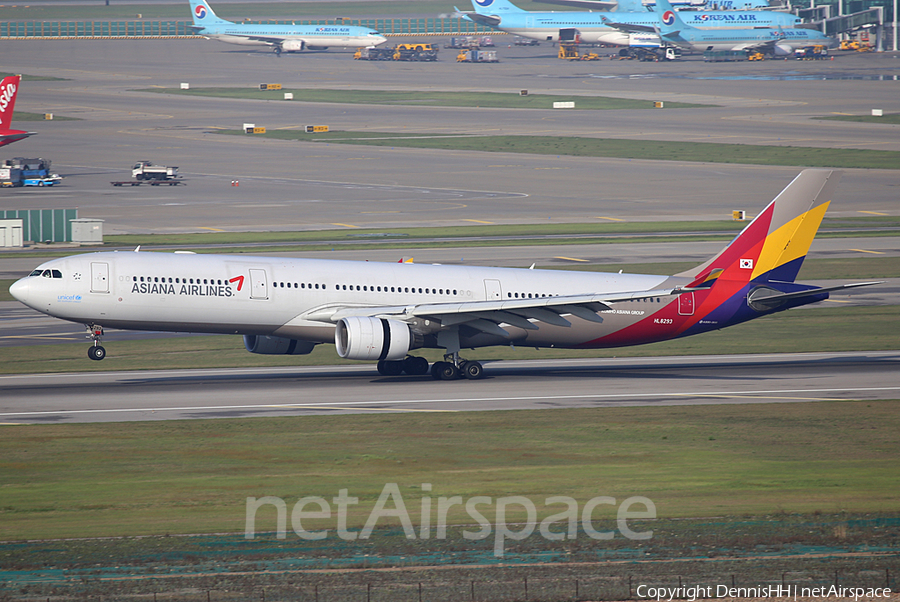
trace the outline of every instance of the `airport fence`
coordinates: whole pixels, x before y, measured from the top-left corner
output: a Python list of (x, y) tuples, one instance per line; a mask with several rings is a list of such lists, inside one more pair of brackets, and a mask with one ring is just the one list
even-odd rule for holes
[[(314, 573), (258, 573), (246, 572), (244, 579), (254, 579), (254, 584), (228, 580), (229, 573), (208, 573), (193, 579), (182, 575), (177, 586), (161, 574), (149, 579), (121, 578), (122, 590), (116, 591), (115, 579), (105, 578), (103, 588), (91, 588), (91, 578), (82, 579), (82, 587), (74, 586), (70, 593), (55, 589), (24, 588), (2, 600), (37, 600), (116, 602), (229, 602), (233, 601), (290, 602), (553, 602), (657, 600), (697, 600), (731, 598), (752, 598), (895, 599), (897, 566), (894, 562), (893, 568), (874, 565), (861, 569), (840, 571), (824, 567), (812, 569), (784, 569), (760, 579), (757, 571), (696, 576), (623, 574), (587, 576), (583, 573), (561, 577), (498, 574), (491, 578), (492, 569), (485, 569), (484, 578), (457, 578), (452, 574), (455, 567), (429, 570), (380, 571), (350, 570), (351, 575), (340, 579)], [(259, 577), (268, 577), (269, 583), (259, 581)]]
[[(190, 38), (198, 37), (191, 28), (192, 21), (170, 21), (137, 20), (133, 21), (42, 21), (0, 22), (0, 39), (101, 39)], [(264, 21), (252, 23), (275, 25), (351, 25), (371, 28), (389, 36), (414, 35), (502, 35), (503, 33), (460, 18), (405, 18), (401, 19), (372, 19), (354, 20), (346, 19), (328, 20)]]

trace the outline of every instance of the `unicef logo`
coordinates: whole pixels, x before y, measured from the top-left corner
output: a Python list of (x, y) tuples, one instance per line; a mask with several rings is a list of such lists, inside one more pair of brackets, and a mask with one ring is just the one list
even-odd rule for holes
[(673, 11), (666, 11), (663, 13), (662, 20), (663, 24), (669, 26), (675, 23), (675, 15)]
[(195, 9), (195, 14), (197, 18), (202, 19), (207, 15), (206, 7), (202, 5), (198, 5)]
[(482, 7), (489, 7), (493, 2), (493, 0), (475, 0), (478, 5)]

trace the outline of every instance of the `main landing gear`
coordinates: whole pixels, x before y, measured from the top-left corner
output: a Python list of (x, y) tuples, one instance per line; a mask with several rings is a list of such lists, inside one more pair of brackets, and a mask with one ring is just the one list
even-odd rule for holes
[(444, 361), (439, 361), (434, 363), (431, 370), (432, 377), (436, 380), (455, 380), (461, 378), (465, 378), (471, 380), (476, 380), (482, 378), (483, 374), (483, 367), (478, 361), (469, 361), (461, 359), (457, 353), (445, 354)]
[(87, 325), (87, 329), (91, 332), (88, 336), (92, 341), (92, 346), (88, 348), (87, 353), (88, 357), (92, 360), (98, 361), (103, 360), (106, 356), (106, 350), (100, 344), (103, 333), (102, 327), (93, 325)]
[(382, 360), (377, 363), (377, 369), (380, 374), (386, 376), (397, 376), (402, 374), (413, 375), (423, 375), (428, 373), (429, 366), (428, 362), (425, 358), (408, 356), (404, 359), (394, 361)]
[[(445, 361), (438, 361), (431, 366), (430, 373), (435, 380), (453, 380), (464, 378), (473, 380), (480, 379), (483, 375), (483, 367), (478, 361), (459, 360), (458, 354), (448, 354), (444, 356)], [(377, 367), (379, 374), (386, 376), (398, 376), (402, 374), (413, 375), (424, 375), (429, 373), (429, 363), (425, 358), (409, 356), (402, 360), (392, 361), (383, 360), (378, 362)]]

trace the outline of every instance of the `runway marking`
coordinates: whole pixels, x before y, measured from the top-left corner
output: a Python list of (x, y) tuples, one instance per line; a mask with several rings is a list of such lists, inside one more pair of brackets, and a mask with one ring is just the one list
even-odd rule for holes
[(848, 250), (862, 253), (877, 254), (886, 254), (883, 252), (873, 251), (869, 250), (859, 249), (850, 249)]
[(360, 212), (363, 214), (394, 214), (403, 213), (400, 211), (369, 211), (365, 212)]
[(464, 221), (471, 222), (485, 224), (494, 224), (495, 222), (486, 221), (473, 219), (463, 219), (460, 221)]
[[(459, 412), (459, 410), (424, 409), (413, 409), (413, 410), (402, 408), (361, 408), (347, 407), (343, 409), (366, 411), (382, 411), (405, 412), (424, 412), (447, 413), (452, 413)], [(305, 406), (294, 404), (285, 404), (283, 405), (276, 405), (264, 406), (269, 408), (282, 409), (300, 408), (305, 409), (335, 409), (329, 406)], [(393, 403), (391, 402), (383, 402), (386, 403)]]
[(360, 228), (360, 226), (353, 225), (340, 223), (332, 223), (332, 225), (343, 226), (343, 227), (354, 228)]
[(578, 262), (589, 262), (589, 260), (569, 257), (557, 256), (559, 257), (554, 257), (554, 259), (558, 259), (571, 261)]
[(861, 210), (857, 212), (868, 214), (883, 216), (888, 216), (889, 214), (879, 212), (871, 211), (863, 211)]
[(212, 231), (215, 232), (225, 232), (225, 230), (209, 227), (199, 227), (199, 229)]
[(595, 216), (596, 219), (600, 219), (614, 221), (621, 222), (626, 221), (623, 219), (615, 218), (600, 216)]
[[(900, 386), (894, 387), (807, 389), (745, 391), (638, 393), (574, 395), (549, 395), (506, 397), (420, 399), (391, 401), (385, 400), (362, 402), (356, 401), (302, 404), (291, 404), (285, 407), (300, 409), (319, 409), (323, 407), (345, 407), (392, 404), (475, 403), (481, 404), (494, 402), (547, 400), (551, 401), (589, 399), (599, 400), (606, 399), (646, 399), (672, 397), (719, 397), (742, 398), (748, 396), (829, 393), (849, 393), (891, 391), (900, 391)], [(73, 415), (78, 414), (182, 412), (237, 410), (254, 409), (258, 410), (273, 409), (271, 404), (247, 404), (243, 405), (160, 407), (150, 408), (125, 408), (5, 412), (0, 413), (0, 417)], [(848, 401), (837, 397), (828, 401)]]

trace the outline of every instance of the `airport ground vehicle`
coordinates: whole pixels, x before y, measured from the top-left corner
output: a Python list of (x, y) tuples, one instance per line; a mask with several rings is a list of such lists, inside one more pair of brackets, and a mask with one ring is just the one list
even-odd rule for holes
[(134, 179), (123, 181), (115, 181), (109, 182), (114, 186), (139, 186), (146, 182), (153, 186), (163, 185), (176, 186), (182, 183), (177, 174), (178, 167), (174, 166), (169, 166), (155, 165), (148, 161), (138, 161), (132, 170), (132, 175)]
[(138, 180), (169, 180), (177, 177), (178, 166), (166, 166), (156, 165), (148, 161), (138, 161), (132, 170), (132, 177)]
[(802, 47), (795, 50), (795, 56), (797, 60), (827, 60), (829, 57), (826, 46), (820, 45), (816, 45), (814, 46)]
[(514, 41), (514, 45), (519, 46), (539, 46), (540, 42), (535, 39), (526, 38), (517, 36)]
[(765, 54), (761, 52), (752, 52), (748, 54), (747, 59), (749, 61), (761, 61), (765, 59)]
[(587, 61), (600, 60), (600, 56), (595, 53), (580, 53), (578, 42), (560, 42), (558, 54), (558, 58), (566, 60), (578, 60)]
[(620, 49), (618, 57), (620, 60), (625, 59), (637, 59), (644, 62), (657, 62), (661, 60), (676, 60), (681, 58), (682, 54), (680, 49), (674, 47), (656, 48), (630, 47)]
[(496, 51), (492, 50), (464, 49), (457, 55), (457, 62), (480, 63), (494, 63), (498, 62)]
[(870, 52), (874, 50), (867, 40), (847, 39), (849, 40), (842, 40), (840, 46), (840, 50), (845, 51)]
[(41, 158), (29, 158), (18, 157), (5, 160), (0, 164), (0, 186), (8, 187), (29, 186), (52, 186), (59, 183), (62, 179), (59, 175), (50, 172), (51, 161)]
[(748, 57), (746, 51), (740, 50), (708, 50), (703, 53), (704, 62), (735, 62), (746, 61)]
[(423, 61), (432, 62), (437, 60), (438, 49), (429, 43), (406, 43), (399, 44), (395, 47), (393, 55), (393, 60), (404, 61)]
[(394, 60), (393, 59), (394, 50), (390, 48), (359, 48), (354, 55), (354, 60), (386, 61)]

